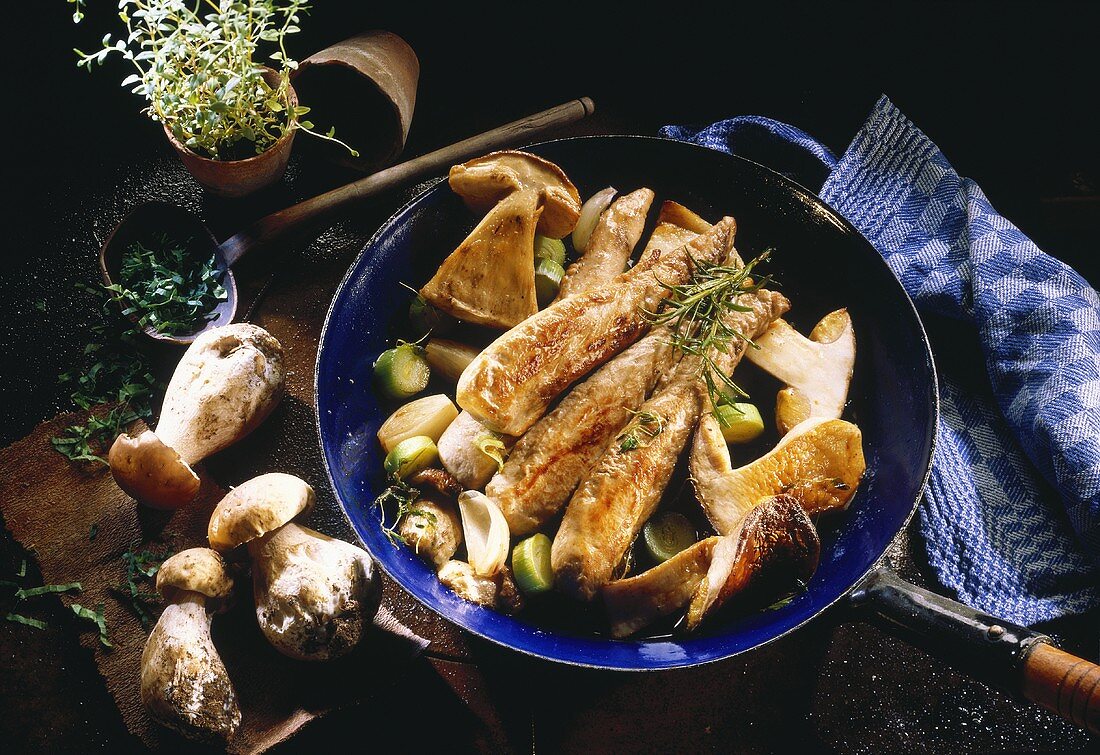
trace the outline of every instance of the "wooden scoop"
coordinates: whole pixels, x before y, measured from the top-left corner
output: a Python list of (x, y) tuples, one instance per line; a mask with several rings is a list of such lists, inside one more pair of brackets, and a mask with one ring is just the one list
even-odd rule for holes
[(546, 110), (391, 167), (269, 215), (219, 244), (200, 219), (183, 208), (165, 203), (147, 203), (134, 208), (110, 234), (100, 251), (99, 262), (103, 280), (108, 286), (117, 280), (123, 254), (136, 241), (147, 241), (155, 235), (166, 234), (182, 242), (190, 240), (193, 253), (206, 255), (213, 252), (227, 295), (199, 330), (191, 334), (174, 336), (158, 333), (149, 326), (144, 329), (145, 334), (154, 339), (180, 344), (189, 344), (204, 330), (232, 323), (236, 313), (238, 296), (231, 268), (246, 253), (258, 247), (274, 244), (307, 227), (319, 225), (354, 204), (399, 186), (427, 177), (475, 156), (519, 143), (534, 141), (556, 128), (578, 121), (594, 112), (594, 102), (586, 96)]

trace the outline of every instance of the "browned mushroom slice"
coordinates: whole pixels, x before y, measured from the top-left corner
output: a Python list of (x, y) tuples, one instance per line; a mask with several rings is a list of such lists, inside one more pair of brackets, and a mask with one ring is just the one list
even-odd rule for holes
[(763, 597), (769, 599), (801, 583), (807, 582), (816, 570), (820, 555), (820, 541), (816, 529), (798, 500), (789, 495), (780, 495), (761, 501), (743, 520), (737, 532), (723, 538), (713, 549), (710, 566), (691, 600), (684, 627), (690, 631), (735, 596), (748, 601)]
[(460, 245), (444, 261), (434, 276), (420, 291), (422, 297), (438, 308), (462, 320), (492, 327), (511, 328), (538, 310), (534, 280), (533, 249), (536, 224), (539, 218), (538, 195), (530, 189), (509, 195), (495, 206)]
[(711, 413), (701, 417), (691, 450), (689, 469), (697, 497), (712, 524), (720, 534), (729, 534), (737, 529), (748, 512), (762, 499), (783, 493), (792, 494), (810, 514), (846, 506), (858, 486), (866, 465), (862, 450), (860, 429), (855, 425), (842, 420), (810, 419), (793, 429), (772, 451), (747, 465), (734, 470), (718, 421)]
[(532, 154), (520, 151), (497, 151), (451, 168), (448, 179), (450, 187), (474, 212), (485, 213), (508, 196), (521, 191), (534, 191), (542, 214), (538, 221), (538, 234), (554, 238), (561, 238), (570, 233), (576, 224), (581, 208), (579, 192), (558, 165)]
[(612, 636), (618, 638), (630, 636), (659, 619), (683, 610), (692, 598), (708, 571), (714, 549), (721, 538), (711, 537), (698, 542), (663, 563), (636, 576), (611, 582), (604, 587), (602, 594)]

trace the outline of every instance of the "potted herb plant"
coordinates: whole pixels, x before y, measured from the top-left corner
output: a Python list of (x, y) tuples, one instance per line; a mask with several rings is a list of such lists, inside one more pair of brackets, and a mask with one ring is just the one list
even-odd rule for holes
[[(89, 69), (116, 54), (130, 63), (135, 70), (121, 84), (148, 101), (143, 113), (163, 125), (166, 136), (192, 174), (205, 188), (222, 197), (242, 197), (280, 179), (285, 170), (296, 131), (304, 130), (320, 138), (340, 143), (331, 131), (318, 133), (311, 122), (302, 119), (310, 109), (298, 103), (289, 75), (298, 66), (286, 51), (286, 38), (299, 31), (299, 19), (310, 8), (305, 0), (120, 0), (118, 13), (126, 32), (121, 36), (105, 35), (101, 49), (91, 54), (78, 51), (78, 64)], [(67, 0), (75, 6), (74, 21), (82, 20), (84, 0)], [(266, 58), (270, 66), (259, 62), (264, 46), (270, 50)]]

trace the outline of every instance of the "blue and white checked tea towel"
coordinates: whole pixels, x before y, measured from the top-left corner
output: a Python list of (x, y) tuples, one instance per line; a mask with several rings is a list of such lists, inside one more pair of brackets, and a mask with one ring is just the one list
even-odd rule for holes
[(957, 320), (960, 333), (981, 343), (982, 362), (969, 372), (954, 360), (938, 362), (942, 412), (931, 478), (919, 511), (930, 562), (942, 583), (973, 607), (1027, 625), (1100, 606), (1100, 301), (1095, 290), (1069, 266), (1043, 253), (1022, 232), (996, 212), (976, 183), (958, 175), (935, 145), (883, 96), (841, 159), (800, 129), (759, 116), (732, 118), (701, 130), (667, 125), (661, 134), (747, 157), (779, 169), (792, 166), (799, 176), (827, 175), (819, 196), (849, 220), (880, 251), (921, 311)]

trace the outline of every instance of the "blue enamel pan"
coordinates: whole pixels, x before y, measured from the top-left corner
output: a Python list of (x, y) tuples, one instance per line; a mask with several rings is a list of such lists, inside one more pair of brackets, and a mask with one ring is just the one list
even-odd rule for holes
[(912, 516), (930, 471), (937, 420), (937, 382), (927, 337), (911, 301), (880, 255), (851, 225), (807, 190), (759, 164), (688, 144), (656, 138), (613, 136), (557, 140), (527, 148), (563, 167), (585, 197), (610, 184), (626, 192), (645, 185), (657, 192), (657, 200), (674, 199), (712, 221), (726, 214), (737, 218), (737, 248), (746, 260), (767, 248), (775, 249), (771, 268), (793, 305), (789, 319), (805, 333), (826, 312), (847, 306), (853, 319), (858, 347), (848, 415), (861, 427), (868, 471), (848, 510), (823, 526), (821, 562), (806, 591), (779, 609), (726, 617), (702, 634), (619, 641), (562, 626), (551, 629), (467, 603), (440, 585), (433, 572), (407, 548), (395, 548), (383, 533), (374, 500), (383, 487), (382, 453), (374, 434), (394, 407), (378, 398), (372, 387), (372, 362), (391, 344), (407, 311), (409, 293), (402, 283), (420, 286), (472, 228), (475, 219), (443, 181), (416, 197), (383, 225), (352, 264), (331, 305), (320, 344), (316, 373), (319, 435), (331, 483), (353, 529), (384, 571), (419, 601), (463, 629), (518, 652), (565, 664), (628, 671), (668, 669), (713, 662), (749, 651), (793, 631), (834, 604), (857, 606), (897, 624), (941, 653), (951, 653), (967, 670), (1002, 686), (1019, 689), (1021, 674), (1037, 646), (1053, 650), (1042, 636), (911, 586), (878, 566), (881, 557)]

